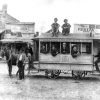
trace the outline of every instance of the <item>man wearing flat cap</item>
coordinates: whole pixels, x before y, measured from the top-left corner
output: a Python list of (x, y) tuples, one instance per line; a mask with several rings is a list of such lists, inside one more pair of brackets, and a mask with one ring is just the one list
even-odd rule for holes
[(70, 31), (70, 29), (71, 25), (69, 24), (67, 19), (64, 19), (64, 24), (62, 26), (62, 34), (65, 35), (69, 35)]
[(56, 18), (54, 18), (54, 23), (51, 25), (52, 29), (52, 37), (56, 36), (57, 38), (59, 31), (59, 27), (61, 26), (57, 23), (58, 19)]

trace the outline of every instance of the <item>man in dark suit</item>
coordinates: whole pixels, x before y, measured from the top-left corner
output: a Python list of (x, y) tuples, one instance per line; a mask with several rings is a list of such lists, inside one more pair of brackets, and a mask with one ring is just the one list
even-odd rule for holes
[(8, 70), (9, 76), (12, 76), (12, 53), (10, 48), (8, 48), (5, 50), (6, 62), (7, 60)]
[(73, 47), (72, 45), (71, 54), (73, 58), (76, 58), (78, 56), (79, 56), (80, 53), (77, 46), (75, 44)]
[(100, 71), (98, 65), (98, 64), (100, 61), (100, 50), (97, 55), (93, 56), (98, 58), (97, 59), (95, 62), (95, 66), (97, 71)]
[(56, 45), (52, 45), (51, 52), (52, 56), (54, 56), (55, 57), (58, 53), (58, 51), (56, 47), (54, 46)]
[(31, 55), (32, 56), (33, 56), (33, 52), (32, 48), (30, 44), (27, 44), (26, 51), (25, 49), (26, 56), (29, 52)]
[(62, 43), (61, 53), (64, 54), (69, 53), (70, 52), (65, 42)]

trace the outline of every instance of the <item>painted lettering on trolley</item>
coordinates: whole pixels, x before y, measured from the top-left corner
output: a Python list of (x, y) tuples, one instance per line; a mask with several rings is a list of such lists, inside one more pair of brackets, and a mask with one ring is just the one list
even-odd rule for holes
[(87, 32), (91, 31), (90, 30), (90, 28), (78, 28), (78, 31)]

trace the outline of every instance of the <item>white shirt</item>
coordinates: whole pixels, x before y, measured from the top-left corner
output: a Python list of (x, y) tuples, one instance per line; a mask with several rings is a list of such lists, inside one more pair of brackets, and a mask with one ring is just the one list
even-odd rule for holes
[(23, 60), (22, 59), (22, 53), (19, 58), (19, 61)]

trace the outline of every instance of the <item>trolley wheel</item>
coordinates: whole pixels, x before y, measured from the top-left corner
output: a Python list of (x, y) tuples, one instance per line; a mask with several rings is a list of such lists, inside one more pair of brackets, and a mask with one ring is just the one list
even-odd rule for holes
[(46, 70), (45, 73), (46, 78), (51, 78), (49, 79), (53, 78), (53, 72), (49, 70)]
[(60, 70), (54, 70), (53, 73), (53, 77), (54, 79), (58, 78), (61, 72)]
[(85, 71), (72, 71), (72, 77), (76, 79), (81, 79), (85, 77), (86, 73)]
[(61, 72), (62, 71), (56, 70), (47, 70), (46, 69), (45, 74), (46, 77), (52, 79), (50, 78), (54, 79), (58, 78)]

